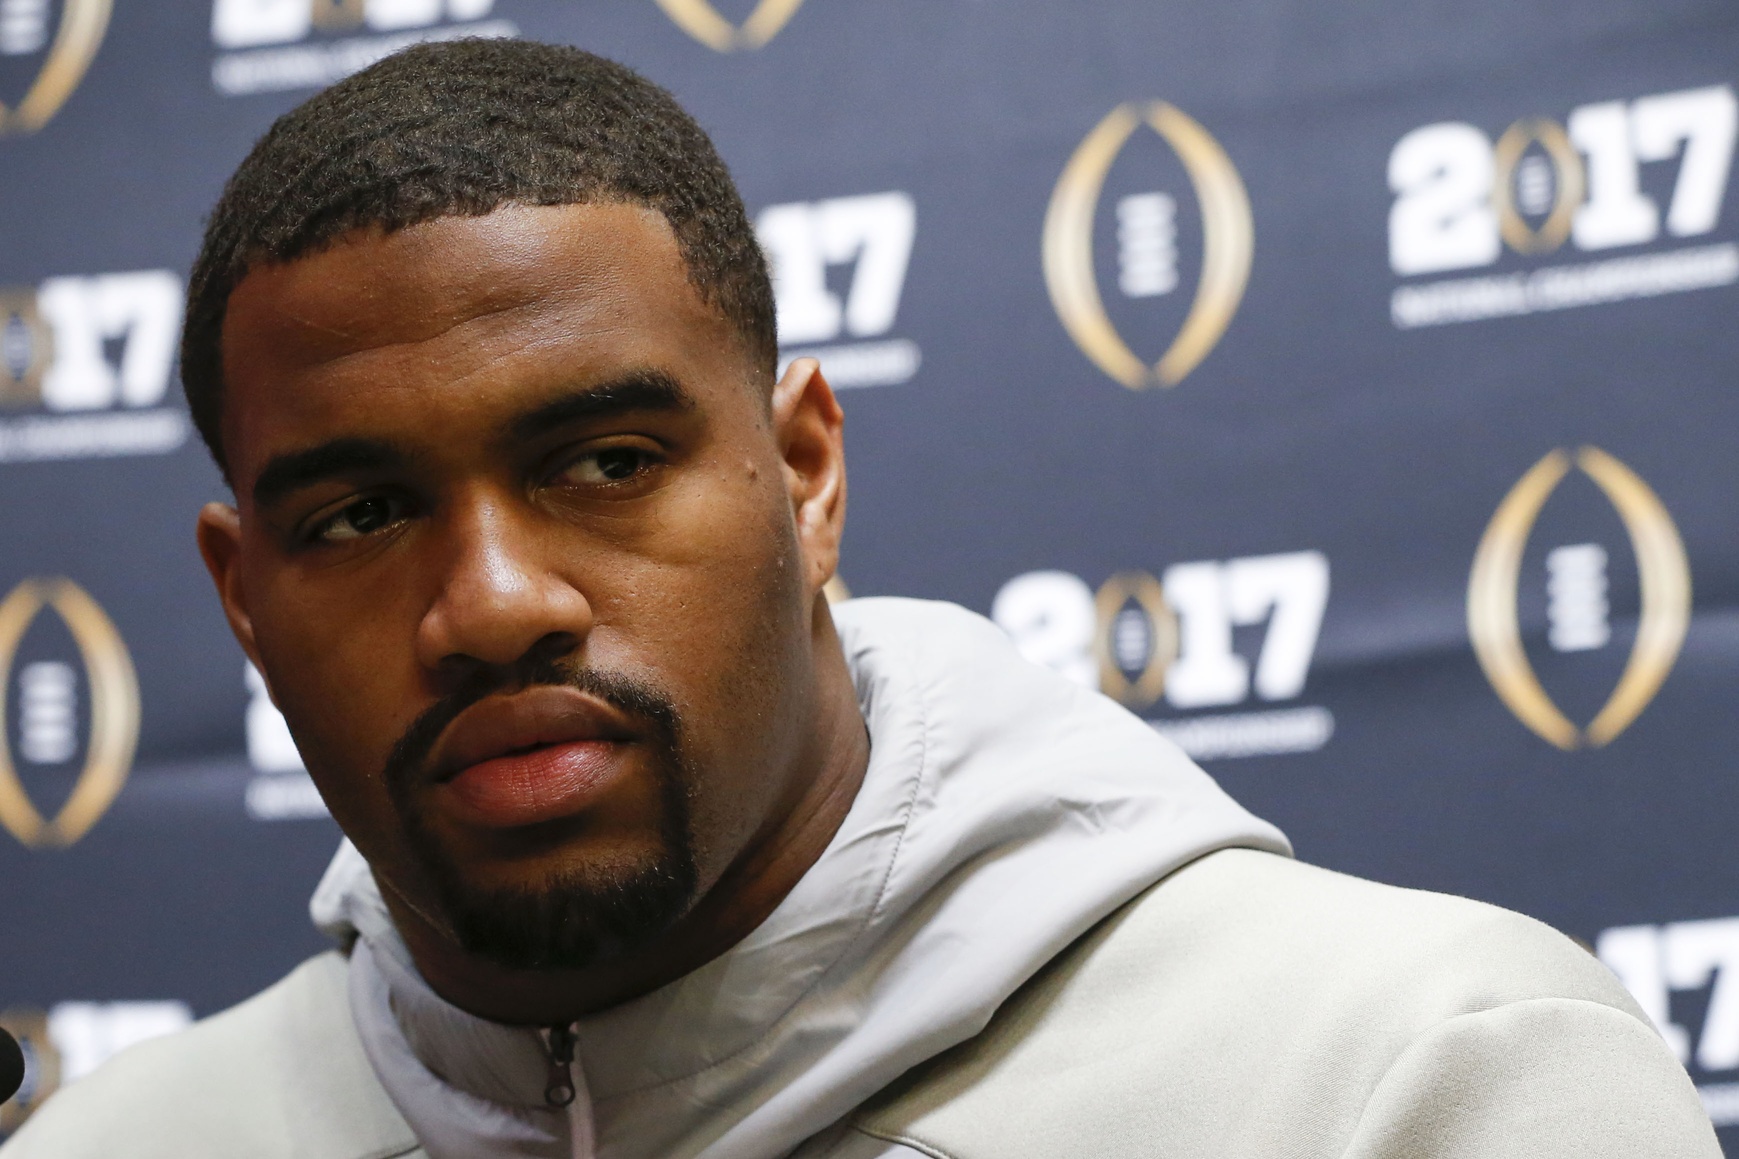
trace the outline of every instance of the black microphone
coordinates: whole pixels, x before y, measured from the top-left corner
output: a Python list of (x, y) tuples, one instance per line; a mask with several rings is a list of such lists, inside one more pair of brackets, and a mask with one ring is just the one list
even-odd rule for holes
[(0, 1103), (4, 1103), (14, 1095), (23, 1084), (25, 1076), (25, 1060), (20, 1045), (13, 1036), (4, 1029), (0, 1027)]

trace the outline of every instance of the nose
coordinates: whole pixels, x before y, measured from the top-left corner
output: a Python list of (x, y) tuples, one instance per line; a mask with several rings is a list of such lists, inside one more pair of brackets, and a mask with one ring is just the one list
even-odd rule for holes
[(578, 648), (592, 629), (593, 609), (581, 591), (549, 560), (553, 544), (545, 529), (509, 499), (474, 496), (450, 505), (437, 530), (446, 564), (441, 569), (441, 585), (418, 626), (417, 657), (425, 669), (448, 679), (469, 675), (476, 667), (509, 667), (532, 653), (565, 654)]

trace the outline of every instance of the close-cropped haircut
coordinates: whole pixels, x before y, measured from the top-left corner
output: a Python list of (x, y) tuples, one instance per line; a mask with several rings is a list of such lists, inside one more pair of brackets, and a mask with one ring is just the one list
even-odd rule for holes
[(694, 290), (737, 332), (749, 356), (770, 380), (777, 357), (774, 305), (766, 264), (734, 182), (706, 134), (669, 93), (621, 65), (574, 48), (514, 40), (463, 40), (410, 47), (328, 88), (277, 120), (230, 178), (209, 220), (192, 274), (181, 348), (182, 379), (193, 421), (221, 469), (229, 475), (220, 435), (224, 388), (221, 335), (230, 294), (252, 268), (306, 257), (357, 228), (395, 231), (436, 217), (484, 215), (506, 204), (630, 203), (658, 210), (670, 224)]

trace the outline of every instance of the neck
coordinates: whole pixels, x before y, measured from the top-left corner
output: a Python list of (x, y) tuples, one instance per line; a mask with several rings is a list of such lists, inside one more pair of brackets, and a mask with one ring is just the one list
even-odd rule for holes
[(756, 841), (726, 869), (717, 882), (681, 920), (646, 945), (596, 966), (570, 971), (517, 970), (500, 966), (466, 953), (381, 876), (382, 895), (419, 971), (442, 998), (478, 1016), (507, 1024), (553, 1026), (628, 1001), (675, 981), (721, 955), (759, 926), (817, 861), (841, 825), (856, 796), (869, 761), (869, 741), (847, 666), (826, 605), (818, 605), (815, 627), (817, 661), (815, 731), (802, 759), (807, 773), (797, 778), (797, 791)]

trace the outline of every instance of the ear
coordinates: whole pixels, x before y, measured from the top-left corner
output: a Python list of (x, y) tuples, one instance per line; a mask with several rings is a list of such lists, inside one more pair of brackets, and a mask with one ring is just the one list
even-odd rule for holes
[(200, 552), (213, 581), (232, 631), (247, 657), (264, 676), (265, 670), (260, 662), (252, 622), (245, 603), (238, 564), (241, 547), (241, 532), (238, 511), (227, 504), (213, 502), (205, 505), (199, 513), (196, 535)]
[(836, 573), (846, 505), (846, 478), (843, 439), (843, 413), (816, 360), (804, 357), (793, 362), (773, 390), (772, 411), (774, 432), (782, 457), (787, 488), (792, 502), (807, 587), (813, 597)]

